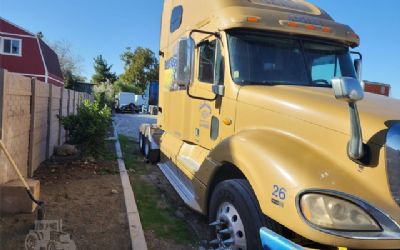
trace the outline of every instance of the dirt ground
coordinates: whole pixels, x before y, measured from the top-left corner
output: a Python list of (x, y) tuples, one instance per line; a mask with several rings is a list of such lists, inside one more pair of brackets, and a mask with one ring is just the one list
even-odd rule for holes
[[(115, 160), (110, 159), (92, 163), (80, 161), (62, 164), (46, 163), (41, 166), (34, 176), (41, 181), (41, 198), (46, 202), (46, 220), (62, 220), (63, 226), (63, 231), (70, 234), (78, 249), (130, 249), (131, 246), (126, 211), (120, 178)], [(35, 215), (16, 215), (10, 216), (2, 215), (0, 219), (0, 241), (2, 250), (11, 249), (25, 249), (24, 245), (25, 237), (33, 227)]]
[[(34, 178), (39, 179), (41, 183), (41, 199), (45, 202), (46, 210), (46, 220), (62, 220), (63, 232), (70, 234), (78, 249), (131, 249), (130, 238), (123, 192), (114, 149), (114, 141), (109, 141), (107, 145), (107, 149), (102, 158), (94, 162), (77, 160), (60, 163), (50, 162), (43, 163), (36, 172)], [(206, 219), (186, 206), (164, 176), (157, 166), (145, 163), (138, 149), (137, 144), (133, 138), (126, 137), (125, 142), (121, 141), (124, 153), (125, 162), (129, 173), (149, 250), (187, 250), (198, 249), (200, 241), (208, 239), (208, 228)], [(35, 214), (6, 215), (0, 214), (0, 250), (12, 250), (25, 249), (25, 239), (30, 230), (34, 228)], [(111, 130), (109, 136), (113, 135)]]

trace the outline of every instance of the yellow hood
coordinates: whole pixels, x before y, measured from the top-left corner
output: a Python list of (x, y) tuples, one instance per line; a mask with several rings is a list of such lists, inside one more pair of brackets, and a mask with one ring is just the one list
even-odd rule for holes
[[(279, 86), (245, 86), (241, 88), (238, 99), (240, 102), (259, 107), (288, 116), (292, 117), (345, 134), (350, 134), (350, 125), (348, 107), (347, 103), (335, 99), (332, 88), (293, 86), (281, 85)], [(379, 132), (388, 128), (389, 124), (394, 121), (400, 121), (400, 100), (395, 99), (373, 94), (366, 93), (364, 100), (358, 102), (358, 107), (360, 114), (361, 124), (365, 142), (372, 141), (378, 144), (382, 145), (383, 134)]]

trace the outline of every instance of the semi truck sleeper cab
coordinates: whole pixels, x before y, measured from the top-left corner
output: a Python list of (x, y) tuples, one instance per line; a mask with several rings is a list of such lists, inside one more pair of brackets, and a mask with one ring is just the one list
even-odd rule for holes
[[(214, 234), (209, 247), (215, 249), (291, 249), (295, 247), (326, 249), (400, 249), (400, 100), (367, 93), (362, 90), (361, 57), (351, 51), (361, 43), (359, 37), (349, 26), (336, 22), (323, 10), (305, 1), (297, 0), (207, 0), (201, 1), (169, 0), (164, 2), (161, 28), (159, 108), (156, 124), (143, 124), (138, 132), (140, 149), (150, 161), (156, 163), (188, 206), (208, 217)], [(260, 239), (260, 228), (263, 236), (263, 243)]]

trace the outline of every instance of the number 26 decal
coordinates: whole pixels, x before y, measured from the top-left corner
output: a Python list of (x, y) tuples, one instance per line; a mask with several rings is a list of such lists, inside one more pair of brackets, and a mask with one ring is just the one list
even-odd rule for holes
[(279, 185), (275, 185), (274, 184), (273, 189), (272, 195), (277, 198), (278, 198), (283, 201), (284, 199), (285, 201), (286, 195), (286, 189), (278, 186)]

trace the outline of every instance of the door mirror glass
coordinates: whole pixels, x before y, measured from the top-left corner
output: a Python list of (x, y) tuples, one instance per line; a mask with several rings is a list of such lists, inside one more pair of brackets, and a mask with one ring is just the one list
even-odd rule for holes
[(353, 103), (363, 99), (364, 97), (364, 92), (360, 83), (357, 79), (349, 77), (342, 77), (338, 78), (334, 78), (331, 80), (332, 84), (332, 88), (333, 88), (336, 99), (346, 101), (346, 102)]
[(176, 55), (177, 59), (176, 77), (175, 79), (177, 84), (180, 85), (185, 85), (185, 86), (191, 83), (193, 79), (193, 70), (194, 52), (195, 44), (193, 39), (189, 38), (184, 38), (179, 41), (177, 47)]
[(362, 81), (362, 60), (360, 59), (355, 59), (354, 62), (355, 72), (356, 70), (358, 80), (361, 81)]
[(219, 41), (216, 44), (215, 62), (213, 82), (214, 85), (223, 85), (224, 83), (224, 71), (225, 73), (224, 64), (224, 59), (222, 55), (222, 51), (221, 44)]

